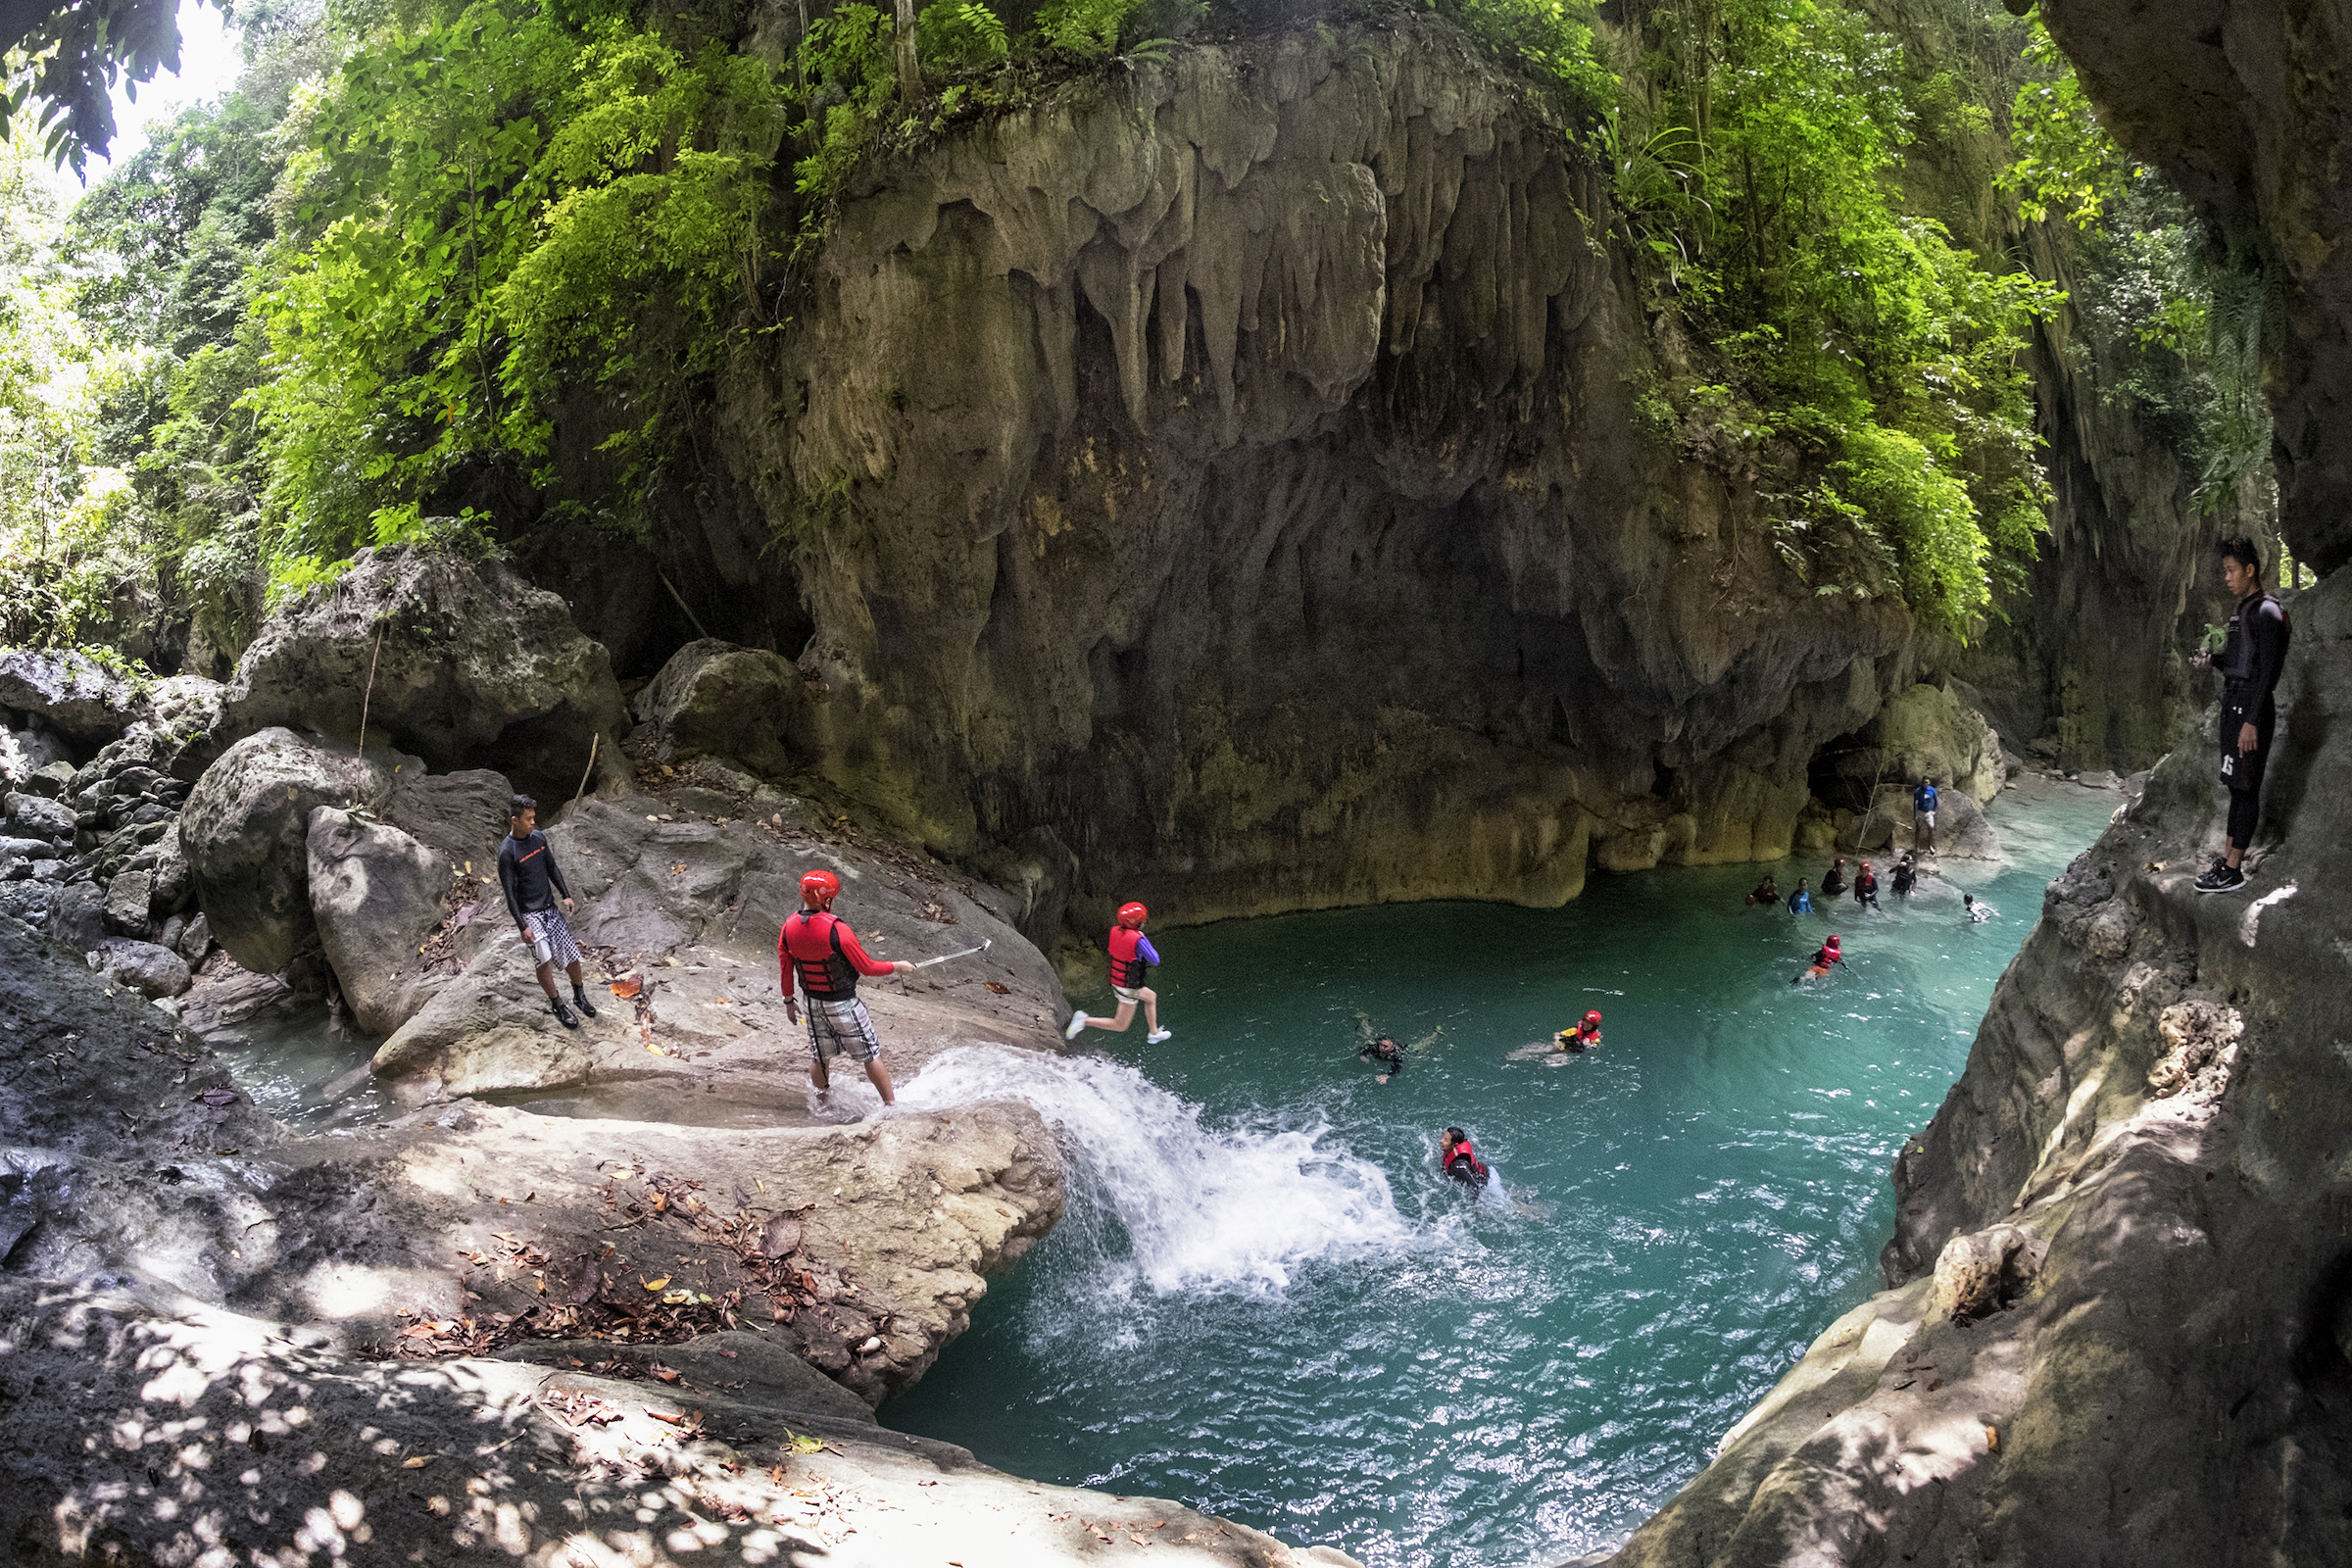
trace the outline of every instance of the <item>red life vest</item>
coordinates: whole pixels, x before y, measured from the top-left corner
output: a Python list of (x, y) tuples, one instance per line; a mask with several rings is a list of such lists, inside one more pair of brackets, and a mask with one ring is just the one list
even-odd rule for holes
[(1128, 989), (1141, 988), (1146, 982), (1149, 966), (1140, 955), (1142, 932), (1138, 929), (1114, 925), (1108, 936), (1109, 982), (1112, 986)]
[(1478, 1158), (1470, 1141), (1466, 1138), (1454, 1146), (1453, 1152), (1446, 1159), (1446, 1168), (1449, 1174), (1457, 1161), (1466, 1161), (1472, 1173), (1483, 1178), (1487, 1173), (1487, 1168)]
[(801, 988), (811, 1000), (838, 1001), (855, 998), (858, 971), (841, 951), (841, 924), (831, 912), (801, 910), (786, 918), (779, 935), (779, 953), (793, 963)]

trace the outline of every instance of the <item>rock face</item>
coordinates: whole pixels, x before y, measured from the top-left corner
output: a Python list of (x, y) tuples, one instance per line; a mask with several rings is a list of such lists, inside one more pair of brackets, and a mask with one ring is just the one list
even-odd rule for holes
[(764, 775), (779, 778), (791, 768), (783, 739), (798, 711), (808, 707), (799, 670), (791, 662), (776, 654), (707, 639), (690, 643), (671, 658), (632, 706), (636, 720), (653, 727), (659, 755), (664, 761), (711, 755), (736, 760)]
[(308, 894), (311, 814), (320, 807), (382, 806), (396, 771), (420, 766), (416, 760), (378, 752), (363, 760), (348, 748), (305, 740), (282, 728), (271, 728), (238, 741), (208, 769), (190, 797), (177, 829), (198, 900), (210, 920), (213, 937), (246, 969), (265, 974), (280, 974), (317, 958), (319, 936)]
[(2344, 416), (2345, 390), (2352, 382), (2352, 196), (2340, 172), (2352, 151), (2352, 106), (2341, 89), (2341, 63), (2352, 54), (2352, 19), (2339, 4), (2297, 9), (2261, 0), (2168, 0), (2148, 6), (2118, 0), (2056, 0), (2042, 9), (2050, 32), (2073, 61), (2106, 126), (2129, 152), (2171, 176), (2221, 235), (2269, 259), (2279, 301), (2280, 360), (2270, 378), (2281, 530), (2299, 559), (2325, 574), (2352, 560), (2352, 424)]
[(417, 958), (424, 942), (443, 919), (442, 896), (452, 883), (451, 869), (439, 854), (395, 828), (363, 820), (348, 810), (323, 805), (311, 810), (306, 840), (308, 900), (324, 956), (361, 1030), (371, 1035), (389, 1035), (424, 1004)]
[(1814, 794), (1833, 805), (1858, 809), (1885, 784), (1915, 785), (1924, 777), (1935, 777), (1942, 796), (1963, 792), (1980, 805), (1989, 802), (2005, 782), (2000, 738), (1985, 718), (1950, 690), (1921, 683), (1894, 694), (1848, 747), (1833, 744), (1813, 769)]
[(1771, 550), (1753, 469), (1673, 427), (1634, 440), (1636, 402), (1678, 372), (1580, 216), (1605, 210), (1607, 181), (1441, 28), (1308, 31), (1177, 53), (1168, 64), (964, 131), (852, 192), (820, 267), (819, 299), (781, 344), (775, 378), (732, 391), (737, 479), (785, 532), (815, 625), (790, 743), (840, 793), (885, 810), (899, 831), (1091, 926), (1131, 896), (1177, 919), (1446, 895), (1553, 904), (1578, 892), (1597, 845), (1611, 867), (1779, 857), (1789, 845), (1812, 753), (1915, 680), (1909, 614), (1884, 602), (1829, 607)]
[[(404, 1099), (629, 1085), (657, 1100), (688, 1078), (791, 1124), (807, 1121), (805, 1034), (783, 1016), (774, 957), (777, 928), (798, 904), (798, 878), (812, 865), (834, 869), (846, 886), (837, 909), (875, 956), (913, 959), (993, 942), (989, 954), (897, 979), (864, 981), (860, 991), (885, 1044), (885, 1063), (902, 1083), (938, 1050), (975, 1038), (1051, 1048), (1066, 1011), (1052, 968), (1014, 930), (1002, 895), (917, 859), (826, 836), (800, 805), (768, 792), (734, 806), (722, 820), (653, 797), (584, 802), (548, 831), (552, 851), (579, 904), (572, 920), (601, 1015), (568, 1032), (551, 1016), (494, 881), (481, 883), (451, 947), (464, 970), (376, 1051), (374, 1068)], [(646, 990), (635, 1000), (613, 998), (604, 982), (609, 974), (633, 974)]]
[(138, 714), (141, 700), (131, 682), (79, 653), (13, 649), (0, 651), (0, 708), (23, 711), (71, 741), (93, 746), (114, 738)]
[(2352, 906), (2329, 895), (2352, 870), (2352, 825), (2341, 792), (2321, 787), (2352, 765), (2352, 736), (2325, 719), (2352, 701), (2352, 571), (2295, 599), (2296, 640), (2278, 696), (2284, 717), (2245, 894), (2199, 898), (2191, 881), (2220, 844), (2225, 809), (2210, 733), (2176, 750), (2118, 822), (2049, 889), (2041, 921), (1999, 986), (1961, 1081), (1895, 1164), (1899, 1220), (1882, 1260), (1891, 1290), (1846, 1316), (1725, 1441), (1719, 1458), (1609, 1561), (1625, 1564), (2094, 1562), (2229, 1567), (2352, 1561), (2352, 1257), (2340, 1236), (2351, 1194), (2352, 1063), (2340, 1041)]
[(592, 738), (603, 735), (608, 756), (624, 714), (604, 648), (580, 634), (562, 599), (530, 586), (499, 563), (476, 564), (451, 554), (395, 549), (360, 552), (349, 573), (273, 615), (245, 653), (223, 700), (216, 744), (228, 744), (272, 726), (314, 732), (353, 745), (360, 739), (363, 705), (371, 740), (421, 756), (436, 770), (491, 767), (552, 803), (572, 795), (589, 763)]

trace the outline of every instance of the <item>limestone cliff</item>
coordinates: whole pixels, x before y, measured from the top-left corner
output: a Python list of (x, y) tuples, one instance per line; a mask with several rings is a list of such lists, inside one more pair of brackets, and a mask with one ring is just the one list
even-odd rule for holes
[(1032, 931), (1133, 896), (1177, 918), (1463, 894), (1547, 905), (1577, 893), (1591, 858), (1612, 868), (1780, 856), (1806, 798), (1806, 762), (1910, 680), (1911, 618), (1897, 606), (1820, 599), (1770, 549), (1746, 460), (1640, 425), (1637, 395), (1682, 366), (1669, 330), (1654, 333), (1601, 236), (1606, 177), (1449, 31), (1433, 24), (1315, 29), (1192, 50), (958, 133), (853, 191), (822, 260), (815, 297), (760, 380), (737, 388), (726, 451), (788, 539), (815, 627), (791, 742), (840, 792), (885, 808), (900, 830), (1032, 891)]

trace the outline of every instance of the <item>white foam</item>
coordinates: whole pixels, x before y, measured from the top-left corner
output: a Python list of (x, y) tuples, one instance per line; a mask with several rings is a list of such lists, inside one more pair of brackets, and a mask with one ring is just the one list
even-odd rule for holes
[(1109, 1294), (1123, 1295), (1139, 1287), (1160, 1296), (1207, 1290), (1265, 1297), (1281, 1295), (1303, 1263), (1391, 1252), (1415, 1242), (1416, 1229), (1398, 1212), (1386, 1176), (1368, 1161), (1324, 1144), (1329, 1125), (1204, 1127), (1200, 1106), (1185, 1102), (1132, 1067), (1098, 1056), (1065, 1057), (998, 1046), (956, 1048), (932, 1059), (900, 1097), (909, 1107), (934, 1108), (993, 1100), (1015, 1100), (1033, 1106), (1058, 1132), (1069, 1159), (1069, 1203), (1055, 1245), (1088, 1247), (1096, 1256), (1090, 1272)]

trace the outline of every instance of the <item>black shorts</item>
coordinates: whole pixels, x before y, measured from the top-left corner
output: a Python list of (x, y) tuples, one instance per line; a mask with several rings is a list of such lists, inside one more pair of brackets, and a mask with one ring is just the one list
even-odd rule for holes
[[(2276, 731), (2276, 701), (2266, 698), (2250, 715), (2248, 699), (2225, 694), (2220, 708), (2219, 742), (2222, 781), (2231, 793), (2250, 794), (2259, 792)], [(2257, 731), (2257, 749), (2242, 758), (2237, 751), (2239, 732), (2250, 717)]]

